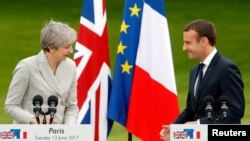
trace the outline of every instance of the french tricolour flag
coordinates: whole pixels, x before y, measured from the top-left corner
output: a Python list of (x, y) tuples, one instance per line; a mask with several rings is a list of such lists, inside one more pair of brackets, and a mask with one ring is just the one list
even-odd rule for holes
[(108, 116), (112, 119), (120, 123), (126, 127), (128, 131), (139, 137), (144, 141), (160, 141), (159, 134), (163, 124), (170, 124), (178, 116), (179, 112), (176, 84), (175, 80), (171, 47), (167, 20), (165, 16), (164, 0), (126, 0), (123, 21), (121, 27), (120, 41), (118, 46), (117, 57), (109, 107)]

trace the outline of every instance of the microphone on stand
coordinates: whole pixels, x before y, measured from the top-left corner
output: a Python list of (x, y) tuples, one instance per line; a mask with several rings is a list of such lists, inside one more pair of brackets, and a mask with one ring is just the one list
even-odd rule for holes
[(38, 95), (37, 95), (33, 97), (33, 107), (34, 105), (33, 111), (35, 114), (36, 120), (39, 125), (40, 123), (39, 114), (42, 112), (41, 107), (42, 103), (43, 105), (43, 100), (42, 96)]
[(212, 107), (214, 103), (214, 99), (211, 95), (207, 95), (204, 99), (204, 104), (206, 105), (205, 110), (205, 111), (207, 115), (208, 120), (212, 120), (211, 121), (213, 120), (212, 114), (213, 110), (213, 107)]
[(228, 109), (227, 104), (228, 100), (227, 96), (223, 95), (219, 97), (218, 101), (221, 105), (222, 117), (223, 122), (227, 117), (227, 111)]
[(48, 111), (50, 115), (50, 124), (52, 124), (54, 117), (55, 114), (57, 110), (56, 109), (58, 102), (58, 98), (57, 97), (52, 95), (52, 97), (51, 95), (48, 99), (48, 104), (49, 106)]

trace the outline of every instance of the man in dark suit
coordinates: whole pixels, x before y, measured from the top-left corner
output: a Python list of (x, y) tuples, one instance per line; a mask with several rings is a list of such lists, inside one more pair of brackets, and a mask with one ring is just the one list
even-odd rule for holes
[[(237, 66), (231, 61), (220, 54), (215, 47), (216, 43), (216, 30), (214, 24), (209, 21), (201, 19), (199, 19), (191, 22), (185, 26), (183, 34), (183, 38), (184, 42), (183, 47), (183, 51), (187, 52), (188, 56), (190, 60), (199, 60), (200, 63), (191, 70), (189, 84), (189, 90), (186, 103), (186, 107), (183, 111), (177, 118), (174, 122), (174, 124), (210, 124), (214, 123), (233, 124), (240, 124), (242, 118), (244, 114), (245, 104), (244, 94), (243, 93), (244, 87), (240, 72)], [(206, 105), (204, 102), (208, 96), (212, 97), (214, 102), (212, 106), (212, 114), (211, 118), (208, 118), (206, 110)], [(226, 118), (220, 118), (223, 116), (221, 112), (221, 103), (218, 99), (222, 96), (226, 97), (225, 101), (227, 101), (226, 105), (227, 107), (226, 114)], [(163, 128), (160, 133), (161, 139), (165, 140), (169, 140), (169, 125), (163, 125)]]

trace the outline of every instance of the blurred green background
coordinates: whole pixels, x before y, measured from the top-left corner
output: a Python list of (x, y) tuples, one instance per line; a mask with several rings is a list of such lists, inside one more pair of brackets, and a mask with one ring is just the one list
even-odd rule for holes
[[(199, 18), (203, 18), (213, 21), (217, 28), (218, 37), (217, 38), (217, 48), (222, 54), (235, 62), (241, 70), (245, 87), (245, 96), (246, 104), (245, 115), (242, 120), (243, 124), (250, 124), (250, 98), (248, 95), (250, 91), (249, 84), (250, 86), (250, 62), (250, 47), (248, 47), (250, 39), (250, 17), (248, 13), (250, 12), (250, 1), (232, 0), (212, 0), (208, 1), (192, 0), (188, 1), (184, 0), (165, 0), (165, 6), (167, 13), (167, 18), (169, 26), (172, 49), (177, 87), (180, 109), (184, 109), (188, 87), (188, 79), (190, 70), (197, 62), (188, 60), (186, 53), (182, 52), (182, 32), (183, 26), (192, 20)], [(78, 30), (83, 0), (1, 0), (0, 3), (0, 124), (4, 124), (11, 123), (12, 119), (4, 113), (4, 103), (9, 84), (12, 77), (12, 71), (19, 60), (38, 53), (40, 49), (39, 42), (40, 31), (46, 22), (52, 19), (68, 23), (71, 26)], [(122, 16), (124, 0), (106, 0), (107, 6), (107, 18), (111, 64), (112, 75), (113, 73), (116, 51), (119, 39), (119, 33)], [(127, 133), (125, 129), (119, 125), (115, 124), (110, 134), (109, 141), (127, 141)], [(137, 137), (133, 137), (134, 141), (140, 140)]]

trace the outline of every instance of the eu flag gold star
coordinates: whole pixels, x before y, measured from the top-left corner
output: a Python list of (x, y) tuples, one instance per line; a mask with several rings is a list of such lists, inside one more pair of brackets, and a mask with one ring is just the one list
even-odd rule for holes
[(130, 26), (126, 24), (124, 20), (123, 21), (121, 27), (121, 32), (123, 32), (127, 34), (127, 28)]
[(118, 46), (117, 54), (121, 53), (122, 54), (124, 55), (124, 49), (128, 48), (126, 47), (128, 46), (124, 46), (122, 43), (122, 42), (121, 40)]
[(137, 7), (137, 4), (135, 2), (134, 7), (131, 7), (129, 8), (131, 12), (131, 15), (129, 16), (137, 15), (135, 16), (139, 17), (139, 12), (141, 9)]
[(128, 64), (128, 63), (127, 59), (125, 63), (121, 65), (122, 69), (122, 73), (126, 72), (126, 73), (130, 74), (130, 69), (134, 67), (133, 66)]

